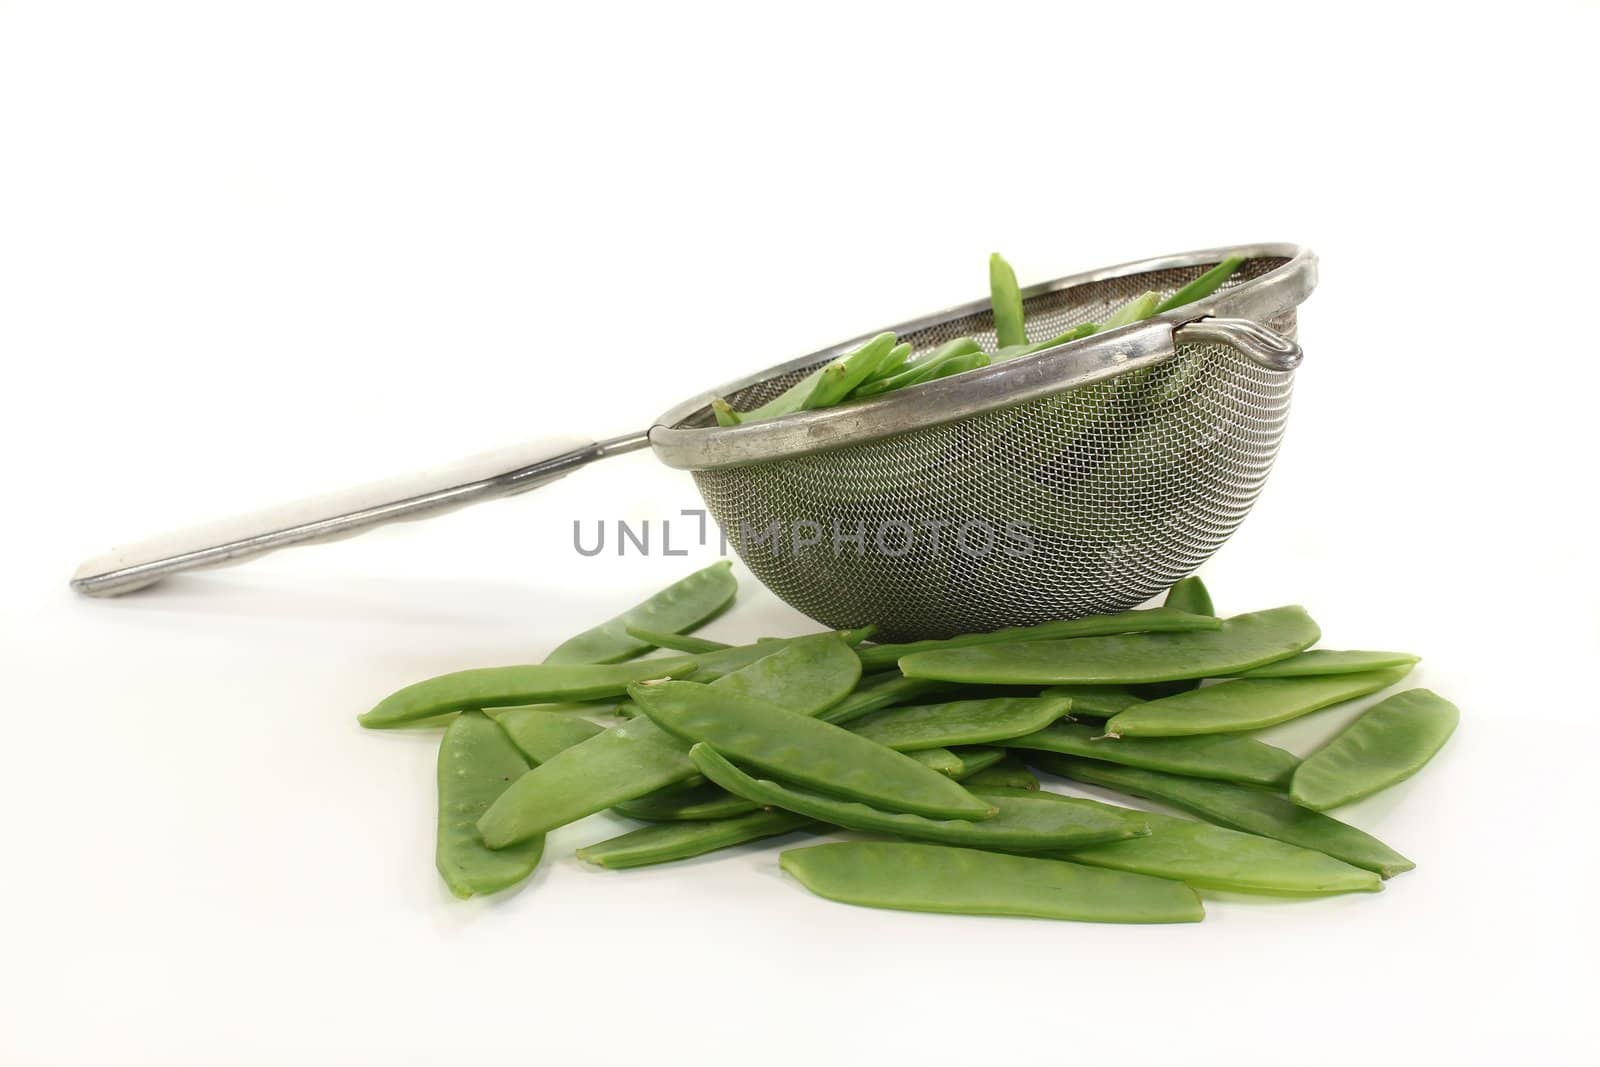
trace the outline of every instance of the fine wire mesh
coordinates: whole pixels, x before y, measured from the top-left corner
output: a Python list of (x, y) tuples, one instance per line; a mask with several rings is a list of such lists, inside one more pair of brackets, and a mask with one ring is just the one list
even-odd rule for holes
[[(877, 624), (879, 639), (905, 641), (1130, 609), (1193, 571), (1223, 543), (1248, 513), (1271, 467), (1287, 417), (1293, 374), (1264, 369), (1227, 344), (1179, 344), (1175, 356), (1152, 367), (983, 414), (827, 451), (693, 474), (708, 507), (750, 570), (784, 600), (829, 627)], [(1167, 295), (1208, 268), (1201, 264), (1092, 282), (1032, 298), (1026, 304), (1028, 338), (1041, 341), (1083, 322), (1104, 320), (1110, 310), (1148, 289)], [(919, 353), (955, 337), (973, 336), (991, 351), (995, 343), (991, 314), (982, 312), (906, 335)], [(774, 397), (812, 369), (804, 368), (752, 385), (727, 399), (744, 410)], [(1238, 285), (1287, 261), (1265, 258), (1247, 261), (1228, 286)], [(1292, 310), (1266, 324), (1292, 339), (1296, 320)], [(708, 426), (709, 413), (701, 409), (678, 426)]]

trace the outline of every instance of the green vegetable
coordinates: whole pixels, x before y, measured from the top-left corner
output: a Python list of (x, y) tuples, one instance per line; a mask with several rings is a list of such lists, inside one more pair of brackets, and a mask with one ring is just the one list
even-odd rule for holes
[(544, 839), (537, 836), (503, 852), (485, 848), (474, 827), (478, 818), (515, 778), (527, 770), (529, 765), (499, 726), (480, 712), (468, 711), (454, 718), (444, 732), (439, 751), (437, 775), (438, 811), (436, 866), (453, 894), (461, 898), (495, 893), (520, 883), (535, 869), (543, 853)]
[(1215, 618), (1195, 615), (1163, 607), (1049, 622), (1023, 627), (1014, 627), (985, 633), (965, 634), (955, 637), (894, 644), (865, 645), (858, 650), (865, 671), (894, 666), (902, 657), (916, 653), (1012, 642), (1152, 632), (1179, 632), (1197, 629), (1218, 630), (1222, 624)]
[(1353, 865), (1374, 871), (1384, 878), (1412, 869), (1415, 864), (1368, 834), (1328, 816), (1299, 807), (1281, 795), (1254, 787), (1168, 775), (1139, 769), (1052, 755), (1039, 755), (1033, 762), (1052, 773), (1179, 807), (1215, 824), (1322, 852)]
[(1454, 732), (1460, 718), (1456, 706), (1426, 689), (1413, 689), (1389, 697), (1370, 708), (1321, 749), (1302, 762), (1291, 783), (1290, 799), (1300, 806), (1322, 811), (1371, 795), (1412, 776), (1436, 754)]
[(1155, 312), (1162, 313), (1201, 299), (1212, 294), (1233, 275), (1244, 261), (1243, 257), (1231, 256), (1179, 289), (1159, 304)]
[(368, 729), (388, 728), (465, 710), (568, 701), (586, 701), (623, 695), (628, 683), (655, 678), (681, 677), (695, 670), (698, 662), (686, 657), (670, 657), (606, 665), (543, 664), (466, 670), (444, 675), (400, 689), (357, 720)]
[(1007, 261), (998, 252), (990, 256), (989, 270), (993, 316), (998, 346), (1002, 348), (1015, 345), (1027, 345), (1027, 338), (1024, 326), (1024, 307), (1015, 273)]
[(1037, 732), (1005, 741), (1010, 749), (1075, 756), (1161, 772), (1265, 786), (1280, 786), (1289, 780), (1299, 761), (1290, 753), (1241, 734), (1163, 738), (1101, 737), (1101, 728), (1084, 724), (1058, 723)]
[(569, 639), (544, 658), (546, 664), (600, 664), (624, 661), (648, 651), (652, 645), (626, 633), (629, 626), (672, 632), (692, 630), (723, 611), (736, 595), (736, 581), (731, 572), (731, 561), (721, 560), (671, 585), (618, 616)]
[(1040, 851), (1072, 848), (1148, 833), (1147, 823), (1139, 813), (1084, 800), (1065, 805), (1029, 798), (983, 797), (996, 813), (986, 820), (936, 819), (908, 813), (887, 811), (856, 802), (748, 775), (705, 744), (694, 745), (689, 758), (706, 777), (729, 791), (767, 807), (780, 808), (848, 829), (951, 844), (1019, 851)]
[(1235, 673), (1291, 656), (1315, 643), (1320, 631), (1301, 607), (1286, 607), (1232, 617), (1215, 629), (1170, 633), (1151, 633), (1056, 640), (1030, 640), (914, 653), (900, 658), (901, 671), (908, 676), (956, 682), (995, 684), (1113, 684), (1154, 682)]
[(586, 862), (613, 869), (637, 867), (686, 859), (721, 849), (814, 826), (813, 820), (785, 811), (752, 811), (738, 816), (714, 821), (664, 823), (646, 827), (577, 850), (577, 856)]
[[(489, 847), (502, 848), (612, 806), (693, 778), (696, 772), (687, 757), (687, 745), (665, 733), (647, 718), (632, 719), (559, 754), (522, 775), (479, 819), (478, 830)], [(711, 683), (711, 688), (723, 688), (773, 702), (801, 714), (815, 714), (848, 694), (859, 676), (859, 660), (839, 635), (826, 632), (779, 646), (779, 651)]]
[(902, 706), (879, 711), (854, 722), (851, 727), (854, 733), (887, 747), (902, 751), (957, 745), (994, 743), (1042, 729), (1067, 714), (1071, 701), (1059, 698), (1007, 698), (1003, 697), (929, 705)]
[(629, 692), (635, 704), (663, 730), (688, 742), (709, 744), (730, 757), (797, 783), (885, 808), (940, 819), (984, 819), (993, 814), (993, 807), (975, 797), (953, 781), (904, 755), (831, 724), (753, 699), (689, 682), (664, 682), (656, 685), (636, 687)]
[(1149, 738), (1226, 733), (1258, 729), (1284, 722), (1323, 708), (1373, 693), (1401, 680), (1410, 669), (1406, 668), (1321, 676), (1270, 678), (1252, 677), (1226, 681), (1129, 708), (1107, 721), (1105, 732), (1126, 738)]
[(1243, 678), (1284, 678), (1353, 673), (1395, 668), (1408, 668), (1420, 660), (1413, 654), (1391, 652), (1320, 650), (1313, 649), (1289, 658), (1244, 672)]
[(923, 844), (887, 842), (850, 842), (819, 845), (785, 851), (780, 856), (780, 866), (815, 894), (840, 902), (880, 908), (973, 915), (992, 915), (1123, 923), (1158, 923), (1200, 921), (1205, 913), (1197, 895), (1183, 883), (1061, 861)]

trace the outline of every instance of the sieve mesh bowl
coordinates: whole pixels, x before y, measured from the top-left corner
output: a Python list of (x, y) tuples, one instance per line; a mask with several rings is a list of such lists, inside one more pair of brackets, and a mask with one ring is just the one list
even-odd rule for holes
[[(699, 489), (730, 543), (753, 573), (784, 600), (829, 627), (875, 624), (882, 640), (912, 640), (1128, 609), (1156, 595), (1208, 559), (1244, 520), (1263, 486), (1282, 440), (1294, 373), (1264, 368), (1227, 343), (1177, 343), (1173, 356), (1151, 366), (978, 414), (860, 443), (692, 473)], [(1169, 294), (1213, 264), (1198, 263), (1088, 282), (1030, 297), (1026, 305), (1030, 340), (1043, 340), (1079, 323), (1103, 319), (1109, 309), (1147, 289)], [(995, 336), (988, 312), (939, 321), (904, 336), (920, 352), (951, 338), (970, 334), (992, 350)], [(741, 410), (767, 400), (809, 371), (811, 363), (750, 386), (728, 398)], [(1286, 262), (1280, 257), (1250, 259), (1229, 285), (1238, 287)], [(1291, 307), (1266, 321), (1282, 335), (1295, 336), (1295, 312)], [(676, 425), (706, 426), (709, 413), (699, 409)]]

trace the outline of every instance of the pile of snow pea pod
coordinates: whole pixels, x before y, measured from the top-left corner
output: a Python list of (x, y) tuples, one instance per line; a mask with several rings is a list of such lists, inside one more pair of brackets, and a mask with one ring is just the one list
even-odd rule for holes
[[(438, 762), (437, 869), (460, 898), (506, 890), (528, 878), (542, 858), (548, 832), (604, 810), (641, 822), (638, 829), (577, 849), (579, 859), (614, 870), (672, 862), (775, 836), (850, 831), (870, 838), (789, 848), (778, 855), (781, 868), (816, 895), (857, 905), (922, 911), (1137, 923), (1198, 921), (1204, 915), (1199, 889), (1298, 897), (1373, 890), (1414, 864), (1372, 836), (1325, 813), (1409, 778), (1432, 758), (1457, 726), (1458, 709), (1426, 689), (1408, 689), (1383, 698), (1303, 759), (1253, 737), (1251, 732), (1395, 686), (1418, 660), (1406, 653), (1312, 649), (1320, 629), (1294, 605), (1219, 619), (1199, 578), (1181, 580), (1159, 607), (907, 644), (874, 644), (865, 628), (727, 645), (691, 635), (730, 605), (736, 592), (731, 567), (726, 560), (702, 569), (556, 648), (541, 663), (461, 671), (403, 687), (359, 718), (366, 728), (444, 726)], [(1167, 815), (1043, 788), (1039, 775), (1155, 802), (1185, 815)]]
[(1087, 337), (1095, 333), (1124, 326), (1206, 297), (1232, 277), (1243, 263), (1243, 257), (1228, 257), (1166, 298), (1148, 290), (1114, 310), (1104, 322), (1082, 324), (1044, 341), (1029, 343), (1024, 326), (1024, 304), (1014, 270), (998, 252), (989, 258), (990, 286), (997, 351), (987, 353), (973, 337), (957, 338), (919, 356), (913, 356), (913, 345), (898, 341), (894, 332), (880, 333), (866, 343), (820, 367), (776, 397), (755, 408), (739, 412), (725, 398), (713, 398), (711, 408), (719, 425), (728, 426), (770, 419), (800, 411), (820, 409), (867, 398), (966, 372)]

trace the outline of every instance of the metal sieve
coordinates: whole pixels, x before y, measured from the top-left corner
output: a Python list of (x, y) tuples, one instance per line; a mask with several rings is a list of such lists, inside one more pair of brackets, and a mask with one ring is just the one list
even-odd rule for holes
[[(412, 476), (281, 507), (121, 548), (80, 567), (71, 584), (86, 595), (116, 595), (186, 569), (236, 562), (285, 546), (342, 538), (383, 523), (420, 517), (537, 487), (600, 458), (649, 446), (666, 465), (688, 470), (731, 544), (754, 574), (791, 605), (830, 627), (876, 624), (885, 640), (917, 639), (1127, 609), (1163, 590), (1207, 560), (1243, 520), (1263, 486), (1282, 438), (1299, 352), (1294, 311), (1316, 285), (1316, 257), (1293, 245), (1265, 244), (1202, 251), (1127, 264), (1036, 285), (1023, 292), (1029, 340), (1044, 340), (1080, 323), (1104, 320), (1112, 309), (1148, 289), (1167, 295), (1231, 254), (1246, 257), (1233, 279), (1210, 297), (1150, 319), (967, 373), (847, 405), (732, 427), (716, 427), (708, 401), (719, 394), (743, 410), (772, 398), (816, 367), (864, 342), (869, 333), (691, 399), (661, 416), (648, 431), (609, 440), (526, 445)], [(920, 353), (954, 337), (971, 336), (992, 351), (996, 339), (986, 299), (890, 328)]]

